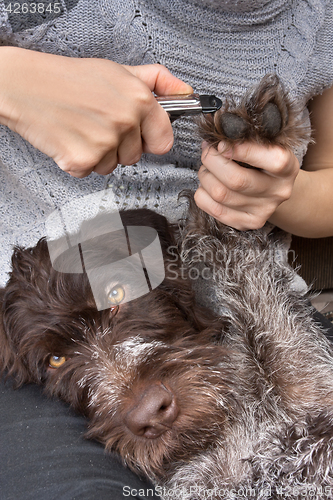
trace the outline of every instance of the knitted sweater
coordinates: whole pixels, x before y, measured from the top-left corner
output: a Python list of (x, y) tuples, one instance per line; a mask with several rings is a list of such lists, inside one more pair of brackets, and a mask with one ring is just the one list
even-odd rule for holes
[[(92, 57), (107, 58), (119, 63), (132, 64), (160, 63), (166, 65), (171, 72), (190, 84), (199, 93), (215, 93), (220, 99), (230, 95), (237, 100), (267, 73), (276, 71), (292, 96), (304, 102), (333, 84), (333, 2), (329, 0), (100, 0), (62, 0), (58, 3), (45, 2), (45, 12), (22, 14), (24, 1), (11, 2), (0, 0), (0, 43), (72, 57)], [(104, 177), (94, 173), (83, 179), (73, 178), (59, 169), (53, 161), (6, 127), (0, 125), (0, 228), (1, 240), (0, 285), (6, 281), (13, 244), (32, 245), (45, 233), (45, 221), (52, 212), (70, 202), (76, 206), (76, 218), (90, 217), (103, 207), (126, 208), (147, 206), (167, 215), (170, 220), (179, 219), (184, 209), (176, 203), (179, 192), (185, 188), (195, 188), (197, 184), (197, 170), (200, 163), (200, 143), (192, 119), (183, 118), (174, 122), (175, 143), (172, 151), (163, 157), (144, 156), (135, 166), (120, 166), (110, 175)]]

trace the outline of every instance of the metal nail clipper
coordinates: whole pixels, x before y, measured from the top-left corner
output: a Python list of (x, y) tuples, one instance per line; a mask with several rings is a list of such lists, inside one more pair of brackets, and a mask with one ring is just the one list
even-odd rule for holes
[(194, 93), (195, 94), (182, 95), (160, 96), (156, 97), (156, 99), (163, 108), (169, 113), (171, 122), (182, 116), (190, 116), (202, 113), (213, 113), (220, 109), (222, 105), (222, 101), (213, 95), (201, 95)]

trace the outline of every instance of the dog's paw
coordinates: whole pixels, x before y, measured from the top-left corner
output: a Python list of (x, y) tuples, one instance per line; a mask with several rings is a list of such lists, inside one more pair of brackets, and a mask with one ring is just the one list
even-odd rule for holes
[(310, 128), (304, 117), (304, 109), (290, 98), (276, 75), (270, 74), (264, 77), (258, 86), (247, 93), (238, 106), (228, 99), (222, 108), (213, 115), (207, 115), (201, 120), (200, 127), (201, 137), (215, 148), (220, 141), (224, 141), (227, 147), (246, 141), (256, 142), (260, 144), (271, 144), (293, 149), (309, 142), (311, 134)]

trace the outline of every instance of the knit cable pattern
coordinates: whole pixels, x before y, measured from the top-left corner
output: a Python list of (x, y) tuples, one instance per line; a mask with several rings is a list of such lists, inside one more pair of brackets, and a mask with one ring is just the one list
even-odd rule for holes
[[(276, 72), (294, 97), (304, 101), (333, 84), (333, 3), (329, 0), (245, 0), (201, 0), (95, 0), (61, 0), (61, 13), (41, 20), (32, 16), (16, 18), (5, 9), (9, 2), (0, 1), (0, 44), (16, 46), (74, 57), (101, 57), (128, 64), (163, 63), (176, 75), (191, 84), (197, 92), (215, 94), (223, 99), (230, 96), (237, 100), (266, 73)], [(162, 158), (145, 156), (137, 165), (117, 168), (111, 176), (103, 177), (93, 173), (86, 179), (76, 179), (61, 171), (52, 160), (5, 127), (0, 127), (0, 221), (2, 256), (0, 263), (0, 283), (6, 282), (12, 244), (32, 245), (45, 233), (44, 220), (54, 210), (73, 200), (98, 191), (107, 190), (113, 192), (114, 209), (146, 206), (159, 211), (174, 220), (181, 217), (184, 209), (176, 204), (178, 195), (183, 188), (195, 188), (197, 184), (197, 170), (200, 165), (200, 142), (192, 119), (181, 119), (174, 123), (175, 144), (171, 152)], [(302, 158), (304, 151), (297, 154)]]

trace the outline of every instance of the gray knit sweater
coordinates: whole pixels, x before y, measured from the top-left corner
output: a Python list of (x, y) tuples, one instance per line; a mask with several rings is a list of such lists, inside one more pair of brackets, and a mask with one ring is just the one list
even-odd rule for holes
[[(49, 12), (22, 14), (23, 0), (11, 2), (0, 0), (0, 38), (2, 45), (10, 45), (74, 57), (100, 57), (127, 64), (161, 63), (166, 65), (174, 74), (190, 84), (198, 92), (215, 94), (222, 98), (228, 95), (238, 99), (267, 73), (276, 72), (294, 97), (304, 102), (333, 84), (333, 0), (95, 0), (62, 0), (50, 3)], [(54, 162), (4, 126), (0, 127), (0, 212), (1, 242), (0, 285), (6, 281), (13, 244), (32, 245), (45, 233), (45, 219), (56, 209), (74, 204), (78, 220), (94, 214), (103, 207), (133, 207), (146, 206), (154, 208), (174, 220), (180, 216), (183, 209), (177, 205), (177, 196), (183, 188), (197, 186), (197, 170), (200, 160), (199, 143), (192, 119), (181, 119), (174, 123), (175, 144), (171, 152), (162, 158), (145, 156), (137, 165), (128, 167), (119, 166), (112, 175), (104, 177), (94, 173), (84, 179), (76, 179), (61, 171)]]

